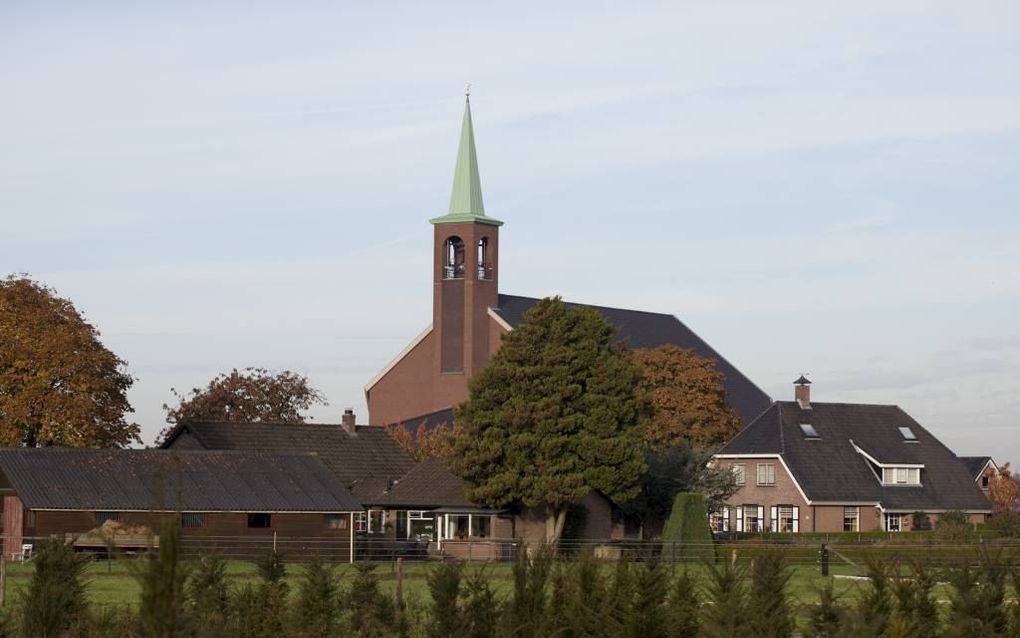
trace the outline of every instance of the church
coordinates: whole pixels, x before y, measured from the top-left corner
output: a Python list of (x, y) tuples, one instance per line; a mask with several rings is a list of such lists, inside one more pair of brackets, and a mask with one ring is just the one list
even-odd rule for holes
[[(538, 298), (500, 293), (499, 231), (503, 222), (487, 215), (484, 208), (469, 98), (466, 102), (448, 213), (430, 220), (433, 227), (433, 310), (430, 324), (365, 386), (370, 423), (377, 425), (435, 426), (452, 422), (452, 407), (468, 399), (468, 381), (482, 370), (499, 347), (503, 336), (521, 322)], [(633, 348), (653, 348), (667, 343), (683, 347), (715, 362), (724, 379), (727, 401), (746, 425), (770, 406), (771, 398), (674, 315), (589, 305), (617, 329), (617, 337)], [(541, 296), (552, 295), (552, 291), (541, 291)]]

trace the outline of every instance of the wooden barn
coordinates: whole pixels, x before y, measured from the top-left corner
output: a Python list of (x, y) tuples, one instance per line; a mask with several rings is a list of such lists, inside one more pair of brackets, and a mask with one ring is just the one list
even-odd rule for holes
[(288, 539), (290, 553), (329, 553), (336, 559), (353, 554), (353, 525), (362, 505), (315, 456), (248, 451), (21, 448), (0, 450), (0, 490), (3, 496), (3, 549), (6, 559), (22, 558), (38, 538), (56, 535), (72, 540), (83, 550), (103, 551), (112, 546), (124, 550), (143, 549), (155, 540), (157, 517), (173, 517), (186, 546), (201, 552), (215, 551), (233, 557), (264, 555), (278, 536)]

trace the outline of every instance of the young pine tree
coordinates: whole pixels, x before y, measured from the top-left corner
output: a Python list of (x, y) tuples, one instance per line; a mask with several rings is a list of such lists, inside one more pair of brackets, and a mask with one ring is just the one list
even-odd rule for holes
[(889, 576), (887, 566), (876, 559), (870, 558), (865, 563), (869, 584), (859, 601), (853, 613), (853, 620), (858, 632), (862, 635), (868, 635), (881, 636), (885, 630), (892, 610), (889, 588)]
[(216, 556), (207, 556), (200, 559), (194, 567), (187, 583), (186, 592), (187, 598), (186, 611), (197, 638), (220, 638), (226, 627), (230, 599), (226, 579), (226, 563)]
[(632, 638), (668, 638), (668, 625), (666, 603), (669, 592), (668, 576), (661, 562), (653, 557), (632, 567), (633, 594), (626, 625), (626, 635)]
[(981, 564), (978, 569), (971, 568), (970, 561), (966, 561), (956, 568), (948, 570), (946, 579), (954, 589), (951, 599), (949, 624), (945, 635), (955, 638), (972, 638), (976, 636), (998, 636), (1004, 634), (1008, 626), (1006, 613), (1004, 609), (1005, 595), (1006, 569), (999, 555), (983, 554), (980, 559)]
[(462, 592), (463, 601), (462, 608), (464, 623), (462, 635), (466, 638), (495, 638), (498, 627), (500, 605), (495, 593), (491, 588), (489, 578), (483, 569), (472, 571), (466, 578)]
[(549, 579), (552, 562), (552, 552), (549, 545), (540, 545), (530, 557), (527, 546), (521, 545), (517, 548), (515, 560), (512, 566), (513, 592), (510, 600), (506, 606), (503, 621), (503, 634), (517, 638), (537, 638), (542, 635), (541, 631), (548, 604), (546, 591)]
[(776, 549), (769, 549), (756, 556), (752, 564), (751, 571), (750, 613), (752, 620), (752, 630), (755, 636), (774, 638), (784, 638), (791, 635), (794, 627), (787, 600), (786, 589), (792, 574), (781, 551)]
[(447, 638), (451, 636), (460, 635), (463, 629), (463, 619), (459, 604), (463, 574), (463, 564), (455, 561), (444, 561), (431, 568), (426, 579), (431, 599), (429, 607), (429, 622), (427, 632), (428, 638)]
[(86, 562), (74, 552), (73, 547), (54, 537), (41, 542), (33, 562), (35, 568), (20, 607), (22, 635), (26, 638), (56, 638), (64, 635), (71, 625), (81, 621), (87, 612), (84, 578)]
[(667, 601), (667, 617), (670, 630), (668, 634), (669, 638), (696, 638), (699, 634), (699, 622), (700, 606), (694, 582), (686, 568), (674, 580)]
[(393, 601), (381, 592), (379, 586), (379, 578), (375, 571), (378, 565), (363, 563), (355, 564), (354, 577), (346, 593), (346, 605), (349, 611), (352, 629), (359, 638), (374, 638), (388, 635), (394, 626), (394, 610)]
[(153, 514), (153, 526), (159, 530), (158, 549), (150, 550), (137, 568), (135, 576), (140, 585), (139, 623), (140, 635), (145, 638), (172, 638), (179, 635), (187, 624), (184, 617), (185, 587), (189, 569), (181, 562), (180, 530), (175, 517)]
[(705, 589), (706, 601), (702, 616), (702, 635), (708, 638), (742, 638), (752, 635), (749, 613), (748, 594), (744, 581), (747, 575), (746, 567), (734, 565), (729, 562), (724, 562), (719, 565), (711, 565), (707, 567), (708, 583)]
[(808, 625), (804, 635), (808, 638), (835, 638), (840, 635), (840, 628), (845, 625), (846, 617), (846, 611), (835, 594), (833, 580), (828, 578), (824, 587), (819, 590), (819, 602), (817, 606), (812, 607), (808, 614)]
[(891, 580), (891, 591), (896, 605), (891, 617), (901, 634), (915, 636), (936, 636), (939, 630), (939, 610), (933, 596), (933, 590), (937, 581), (933, 573), (925, 567), (923, 563), (915, 562), (909, 575), (901, 575), (899, 569), (895, 570), (898, 575)]
[(338, 606), (340, 589), (338, 577), (333, 566), (314, 561), (305, 565), (299, 587), (297, 599), (294, 606), (293, 625), (303, 638), (315, 638), (332, 635), (336, 632), (340, 611)]

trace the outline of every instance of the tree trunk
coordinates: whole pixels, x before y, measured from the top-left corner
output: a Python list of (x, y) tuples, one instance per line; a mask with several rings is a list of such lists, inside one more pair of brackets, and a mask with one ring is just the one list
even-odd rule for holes
[(547, 506), (545, 542), (554, 549), (558, 544), (564, 528), (568, 508), (567, 504), (555, 507), (551, 506)]

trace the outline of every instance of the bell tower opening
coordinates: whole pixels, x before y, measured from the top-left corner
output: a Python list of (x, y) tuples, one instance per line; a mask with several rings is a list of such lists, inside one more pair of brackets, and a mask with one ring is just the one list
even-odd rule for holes
[(465, 272), (465, 246), (463, 240), (457, 236), (450, 236), (444, 243), (444, 248), (443, 252), (444, 256), (443, 275), (443, 280), (463, 279)]
[(488, 237), (482, 237), (478, 240), (476, 257), (477, 269), (477, 278), (480, 280), (492, 280), (494, 268), (490, 260), (489, 249), (489, 242)]

